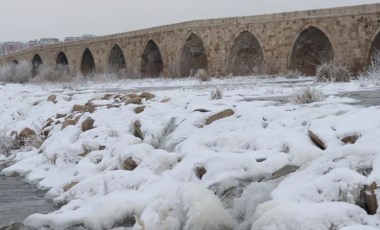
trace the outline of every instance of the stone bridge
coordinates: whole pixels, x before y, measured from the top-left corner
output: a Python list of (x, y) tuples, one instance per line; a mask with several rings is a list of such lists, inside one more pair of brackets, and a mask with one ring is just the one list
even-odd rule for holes
[(203, 69), (211, 76), (238, 75), (248, 75), (260, 73), (282, 73), (292, 70), (298, 70), (307, 75), (314, 75), (316, 66), (324, 62), (335, 62), (348, 67), (351, 71), (355, 72), (368, 65), (371, 57), (375, 50), (380, 49), (380, 4), (365, 5), (264, 15), (192, 21), (147, 29), (93, 38), (86, 40), (54, 44), (34, 48), (9, 55), (0, 59), (0, 64), (17, 63), (23, 60), (32, 63), (36, 72), (42, 64), (58, 68), (63, 67), (73, 75), (81, 74), (88, 75), (95, 73), (115, 72), (131, 76), (142, 77), (155, 77), (159, 76), (172, 77), (188, 76), (193, 74), (199, 69)]

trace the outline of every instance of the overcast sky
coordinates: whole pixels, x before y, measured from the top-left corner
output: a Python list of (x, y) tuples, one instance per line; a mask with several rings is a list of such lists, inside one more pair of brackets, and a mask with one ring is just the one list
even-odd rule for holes
[(197, 19), (253, 15), (277, 12), (322, 8), (373, 3), (379, 2), (379, 0), (0, 0), (0, 41), (25, 41), (45, 37), (56, 37), (62, 39), (66, 36), (78, 36), (86, 34), (104, 35), (123, 32), (155, 26)]

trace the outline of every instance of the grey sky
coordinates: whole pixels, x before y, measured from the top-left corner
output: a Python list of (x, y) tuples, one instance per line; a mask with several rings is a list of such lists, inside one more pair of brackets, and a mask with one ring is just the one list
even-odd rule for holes
[(0, 0), (0, 41), (16, 40), (25, 41), (45, 37), (57, 37), (61, 39), (67, 36), (78, 36), (84, 34), (104, 35), (123, 32), (155, 26), (197, 19), (252, 15), (268, 13), (299, 10), (363, 4), (380, 2), (377, 0)]

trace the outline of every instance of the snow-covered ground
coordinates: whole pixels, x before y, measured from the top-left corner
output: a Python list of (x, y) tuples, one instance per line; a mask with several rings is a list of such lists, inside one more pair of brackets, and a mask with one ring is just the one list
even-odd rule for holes
[[(1, 172), (6, 175), (20, 174), (40, 188), (49, 189), (46, 197), (62, 207), (51, 214), (33, 214), (24, 221), (24, 225), (57, 229), (79, 226), (91, 229), (271, 229), (314, 229), (380, 229), (380, 210), (370, 213), (369, 200), (375, 198), (379, 203), (380, 191), (373, 182), (380, 184), (380, 111), (378, 106), (368, 107), (351, 98), (336, 96), (343, 92), (380, 89), (373, 81), (356, 80), (349, 83), (314, 83), (311, 78), (286, 79), (280, 78), (236, 77), (201, 82), (196, 79), (164, 79), (130, 80), (107, 83), (22, 85), (12, 84), (0, 85), (0, 128), (4, 139), (15, 138), (25, 127), (34, 130), (38, 135), (8, 156), (0, 155), (0, 160), (13, 163)], [(292, 98), (307, 86), (321, 93), (320, 101), (308, 104), (296, 104)], [(139, 95), (147, 90), (156, 97), (142, 100), (141, 106), (129, 102), (136, 102), (133, 93)], [(90, 111), (73, 111), (74, 105), (84, 105), (90, 103)], [(217, 89), (224, 94), (220, 100), (212, 100), (210, 94)], [(223, 111), (226, 117), (209, 121), (213, 116)], [(318, 147), (309, 136), (314, 135), (324, 146)], [(57, 97), (52, 101), (46, 100), (53, 94)], [(90, 122), (89, 129), (81, 126)], [(76, 106), (77, 110), (87, 108)]]

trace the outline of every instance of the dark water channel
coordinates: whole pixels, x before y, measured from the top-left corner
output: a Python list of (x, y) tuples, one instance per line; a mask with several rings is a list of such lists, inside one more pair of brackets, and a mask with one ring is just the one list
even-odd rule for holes
[[(34, 213), (46, 213), (51, 212), (55, 210), (54, 204), (44, 198), (46, 191), (39, 190), (34, 186), (29, 184), (22, 180), (24, 178), (18, 177), (7, 177), (0, 174), (0, 228), (16, 222), (22, 222), (25, 218)], [(0, 173), (6, 166), (0, 164)]]

